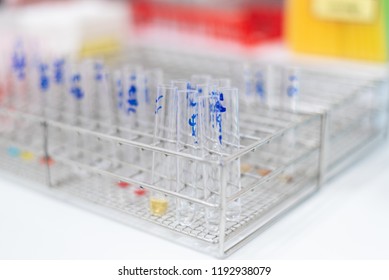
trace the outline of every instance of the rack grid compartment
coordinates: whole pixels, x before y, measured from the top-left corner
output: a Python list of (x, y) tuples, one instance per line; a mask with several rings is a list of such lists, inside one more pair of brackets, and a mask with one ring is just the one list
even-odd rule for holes
[[(387, 81), (383, 78), (361, 74), (331, 74), (302, 68), (299, 73), (300, 77), (301, 89), (295, 111), (305, 113), (318, 113), (323, 114), (325, 121), (326, 138), (324, 142), (323, 173), (323, 182), (332, 179), (344, 169), (354, 163), (357, 158), (366, 155), (366, 152), (384, 140), (388, 126), (388, 117), (389, 105)], [(279, 94), (272, 100), (274, 107), (280, 107), (282, 96)], [(280, 93), (281, 89), (273, 88), (274, 92)], [(275, 84), (281, 84), (276, 78)], [(281, 76), (280, 72), (277, 76)]]

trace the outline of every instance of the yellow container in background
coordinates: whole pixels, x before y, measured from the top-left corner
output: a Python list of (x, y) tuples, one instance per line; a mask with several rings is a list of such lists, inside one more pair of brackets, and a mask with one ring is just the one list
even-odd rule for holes
[(389, 23), (389, 0), (287, 0), (286, 9), (286, 32), (287, 40), (291, 48), (298, 52), (311, 53), (336, 56), (359, 59), (383, 61), (388, 59), (388, 44), (389, 42), (387, 34)]

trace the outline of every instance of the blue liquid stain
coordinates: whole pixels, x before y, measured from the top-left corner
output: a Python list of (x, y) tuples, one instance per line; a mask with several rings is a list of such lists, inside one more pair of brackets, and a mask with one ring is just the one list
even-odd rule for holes
[(65, 61), (63, 59), (59, 59), (59, 60), (54, 61), (54, 80), (56, 84), (62, 84), (64, 80), (64, 65)]
[(71, 77), (72, 84), (70, 89), (70, 93), (78, 100), (79, 100), (83, 99), (84, 95), (84, 93), (80, 86), (81, 76), (80, 74), (76, 74)]
[(48, 66), (47, 64), (41, 64), (39, 65), (40, 77), (40, 87), (43, 92), (47, 91), (49, 89), (50, 83), (49, 78), (47, 74)]
[(25, 72), (27, 64), (26, 61), (26, 57), (21, 43), (18, 43), (13, 54), (12, 59), (12, 67), (14, 70), (19, 80), (21, 80), (25, 79), (26, 74)]

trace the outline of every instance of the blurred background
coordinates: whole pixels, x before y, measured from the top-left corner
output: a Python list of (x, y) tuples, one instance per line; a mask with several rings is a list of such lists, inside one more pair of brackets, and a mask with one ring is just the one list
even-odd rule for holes
[(389, 40), (387, 34), (389, 5), (385, 1), (333, 0), (219, 0), (210, 1), (198, 0), (185, 1), (171, 0), (84, 1), (1, 0), (0, 16), (1, 48), (8, 48), (17, 40), (31, 43), (31, 48), (57, 54), (70, 54), (81, 57), (96, 55), (111, 55), (122, 51), (130, 44), (146, 44), (159, 47), (174, 48), (194, 52), (250, 54), (261, 55), (261, 50), (268, 54), (270, 49), (280, 51), (290, 50), (296, 53), (302, 53), (379, 62), (387, 61)]

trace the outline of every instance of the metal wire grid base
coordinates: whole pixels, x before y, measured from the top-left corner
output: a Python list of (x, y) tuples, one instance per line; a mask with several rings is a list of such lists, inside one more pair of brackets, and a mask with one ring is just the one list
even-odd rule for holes
[[(162, 218), (150, 214), (148, 204), (148, 197), (138, 198), (128, 189), (119, 189), (116, 184), (119, 178), (107, 176), (107, 171), (114, 175), (120, 166), (114, 164), (102, 172), (97, 168), (85, 166), (75, 159), (67, 160), (58, 156), (55, 168), (67, 170), (65, 173), (69, 172), (70, 176), (65, 176), (56, 184), (52, 186), (51, 190), (59, 194), (63, 193), (68, 197), (76, 197), (114, 210), (126, 215), (140, 219), (170, 230), (188, 237), (192, 237), (197, 240), (211, 244), (217, 244), (219, 240), (219, 233), (210, 232), (205, 225), (204, 211), (199, 211), (196, 218), (190, 227), (178, 224), (176, 220), (176, 212), (174, 206), (174, 197), (169, 211)], [(251, 173), (242, 172), (241, 181), (246, 192), (241, 196), (242, 202), (242, 214), (238, 222), (227, 222), (225, 237), (226, 242), (235, 238), (240, 239), (240, 234), (274, 209), (305, 190), (308, 190), (317, 184), (316, 178), (318, 173), (319, 166), (309, 170), (309, 166), (315, 166), (319, 161), (319, 136), (314, 134), (308, 127), (301, 134), (303, 138), (309, 136), (310, 140), (302, 144), (307, 149), (302, 159), (302, 168), (297, 168), (299, 159), (290, 164), (295, 172), (293, 181), (285, 184), (285, 178), (281, 175), (287, 173), (288, 167), (271, 176), (265, 180), (259, 176), (255, 176)], [(243, 136), (248, 142), (248, 146), (256, 141), (264, 141), (279, 131), (278, 127), (287, 127), (289, 123), (281, 118), (274, 122), (277, 125), (272, 127), (268, 118), (257, 118), (266, 123), (264, 132), (259, 130), (253, 134), (252, 129), (257, 126), (248, 124), (242, 129), (252, 135), (261, 135), (261, 137)], [(43, 182), (41, 178), (46, 178), (45, 173), (47, 169), (45, 165), (27, 164), (28, 168), (22, 172), (24, 177)], [(3, 140), (1, 144), (3, 156), (8, 160), (0, 161), (3, 168), (14, 173), (20, 169), (20, 159), (14, 159), (5, 154), (8, 141)], [(271, 166), (276, 162), (287, 162), (287, 159), (277, 159), (273, 157), (270, 162), (259, 162), (251, 167), (255, 169)], [(134, 173), (137, 177), (141, 178), (150, 174), (141, 171)], [(41, 144), (39, 140), (33, 145), (24, 148), (36, 147)], [(75, 172), (76, 168), (86, 171), (79, 173)], [(63, 147), (57, 147), (57, 151), (63, 150)], [(44, 157), (44, 152), (36, 154)], [(300, 118), (293, 120), (299, 122)], [(364, 134), (369, 138), (370, 134)], [(268, 157), (271, 158), (271, 150)], [(303, 160), (309, 158), (308, 162)], [(52, 173), (53, 168), (49, 168)]]
[[(161, 217), (152, 215), (149, 210), (149, 196), (136, 197), (133, 192), (134, 186), (128, 189), (122, 189), (117, 186), (118, 179), (113, 178), (109, 178), (103, 175), (94, 173), (89, 173), (83, 178), (69, 178), (69, 180), (53, 187), (58, 192), (63, 192), (115, 210), (169, 229), (195, 238), (206, 242), (215, 244), (219, 242), (219, 234), (208, 230), (205, 223), (204, 211), (199, 210), (197, 215), (191, 226), (185, 226), (177, 223), (175, 203), (173, 198), (169, 207), (169, 211)], [(275, 177), (262, 186), (254, 189), (242, 198), (242, 209), (241, 216), (238, 222), (228, 222), (225, 234), (227, 239), (233, 238), (246, 228), (251, 222), (259, 219), (270, 210), (295, 194), (313, 185), (312, 178), (315, 174), (311, 168), (310, 174), (294, 174), (294, 181), (286, 184), (282, 175)], [(318, 159), (317, 152), (316, 155), (311, 155), (311, 162), (315, 163)], [(73, 168), (70, 164), (61, 168)], [(109, 172), (115, 173), (115, 169)], [(242, 182), (246, 179), (242, 177)], [(249, 182), (252, 182), (252, 178), (250, 178)], [(311, 181), (309, 185), (306, 181)]]
[[(241, 147), (241, 157), (251, 153), (250, 149), (259, 149), (260, 143), (265, 146), (272, 142), (283, 138), (289, 130), (300, 129), (305, 136), (308, 132), (313, 137), (307, 142), (298, 137), (295, 147), (295, 155), (291, 161), (291, 156), (278, 158), (271, 153), (275, 148), (280, 147), (281, 141), (266, 152), (266, 148), (259, 154), (253, 153), (255, 160), (248, 158), (253, 171), (266, 167), (274, 168), (270, 174), (261, 176), (254, 172), (242, 170), (241, 177), (242, 191), (235, 197), (241, 199), (242, 210), (238, 221), (227, 221), (224, 233), (211, 230), (206, 226), (205, 205), (198, 204), (195, 218), (189, 227), (177, 222), (176, 203), (183, 198), (173, 193), (169, 193), (169, 209), (161, 218), (151, 214), (149, 208), (149, 196), (137, 197), (132, 191), (142, 185), (147, 189), (148, 183), (147, 179), (151, 176), (151, 156), (144, 151), (150, 165), (139, 166), (110, 158), (106, 153), (99, 150), (86, 150), (82, 147), (72, 146), (63, 142), (64, 139), (73, 139), (78, 136), (89, 141), (107, 143), (115, 148), (133, 144), (119, 137), (121, 128), (111, 130), (110, 134), (95, 132), (79, 127), (49, 121), (49, 138), (61, 131), (58, 135), (71, 134), (67, 137), (61, 136), (48, 147), (48, 152), (57, 164), (50, 169), (52, 189), (60, 193), (65, 193), (114, 210), (129, 217), (141, 220), (212, 245), (220, 243), (220, 234), (224, 235), (223, 242), (244, 238), (244, 234), (252, 225), (274, 209), (281, 206), (287, 200), (308, 188), (317, 187), (319, 168), (320, 126), (321, 118), (274, 111), (275, 112), (261, 112), (261, 117), (253, 118), (242, 126), (242, 142), (246, 145)], [(149, 144), (151, 135), (147, 133), (142, 133), (138, 135), (132, 130), (130, 139), (138, 141), (145, 150), (154, 148)], [(132, 184), (131, 188), (121, 189), (116, 185), (120, 180)], [(109, 163), (103, 168), (93, 165), (91, 161)], [(74, 150), (71, 156), (65, 153), (70, 147)], [(243, 115), (242, 119), (248, 119), (248, 115)], [(106, 131), (102, 123), (100, 129)], [(231, 241), (234, 245), (239, 241)], [(288, 174), (293, 174), (292, 180)]]

